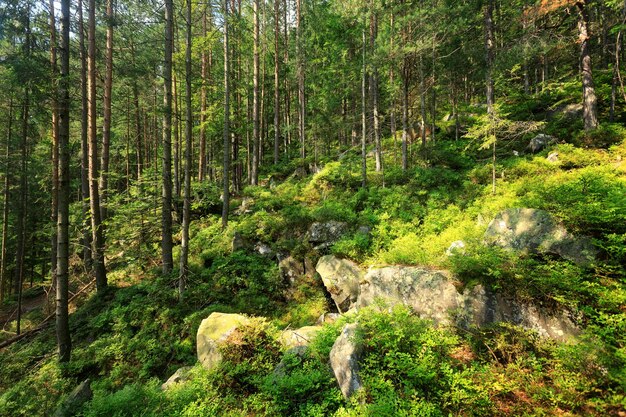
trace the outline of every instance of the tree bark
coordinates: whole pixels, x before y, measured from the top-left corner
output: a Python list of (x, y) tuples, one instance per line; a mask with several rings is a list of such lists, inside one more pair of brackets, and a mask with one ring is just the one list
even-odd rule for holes
[(302, 0), (296, 0), (296, 50), (297, 68), (298, 90), (299, 112), (299, 133), (301, 145), (301, 158), (304, 159), (306, 155), (306, 150), (305, 145), (306, 141), (305, 132), (305, 119), (306, 115), (305, 106), (305, 84), (304, 63), (302, 39)]
[(250, 181), (252, 185), (258, 185), (258, 181), (260, 132), (260, 107), (259, 84), (259, 0), (253, 0), (253, 18), (254, 22), (253, 35), (253, 115), (253, 143)]
[[(58, 105), (57, 86), (58, 78), (57, 55), (56, 25), (54, 0), (49, 1), (50, 14), (50, 61), (52, 85), (51, 100), (52, 162), (52, 179), (51, 202), (51, 224), (56, 225), (57, 221), (59, 172), (58, 169), (59, 150), (58, 146)], [(53, 283), (55, 282), (57, 251), (57, 231), (54, 227), (51, 238), (51, 279)]]
[(0, 304), (4, 301), (6, 290), (6, 274), (7, 246), (9, 218), (10, 182), (10, 175), (9, 171), (10, 167), (10, 161), (12, 134), (13, 110), (13, 95), (11, 95), (9, 102), (9, 109), (7, 127), (7, 137), (5, 153), (5, 167), (4, 192), (3, 210), (2, 233), (0, 268)]
[(88, 133), (89, 155), (89, 177), (91, 224), (92, 228), (92, 248), (93, 264), (96, 281), (97, 291), (100, 293), (107, 289), (107, 281), (104, 257), (104, 239), (101, 222), (100, 202), (98, 184), (97, 123), (96, 67), (96, 43), (95, 39), (96, 33), (95, 6), (95, 0), (89, 0), (88, 51)]
[(88, 92), (87, 69), (87, 55), (85, 45), (83, 14), (83, 0), (79, 0), (78, 5), (78, 17), (79, 45), (81, 72), (80, 76), (81, 78), (81, 188), (82, 210), (84, 219), (82, 236), (83, 250), (82, 258), (87, 270), (90, 270), (92, 266), (92, 254), (91, 250), (92, 242), (92, 233), (90, 228), (89, 181), (89, 156), (88, 133)]
[(173, 258), (172, 251), (173, 247), (172, 236), (172, 187), (171, 168), (172, 114), (172, 77), (173, 33), (173, 0), (165, 0), (165, 41), (164, 50), (165, 54), (164, 59), (164, 104), (163, 127), (162, 138), (163, 142), (162, 179), (162, 190), (161, 213), (162, 217), (161, 234), (162, 270), (163, 274), (169, 274), (173, 267)]
[(192, 120), (191, 61), (192, 35), (191, 30), (192, 26), (191, 17), (191, 0), (187, 0), (186, 9), (186, 43), (185, 66), (186, 96), (185, 95), (186, 113), (185, 145), (184, 188), (183, 216), (182, 225), (182, 235), (180, 261), (179, 281), (178, 285), (179, 295), (181, 300), (184, 292), (188, 275), (189, 226), (190, 220), (191, 176), (191, 166), (192, 162), (191, 153), (192, 129)]
[[(207, 76), (207, 58), (206, 47), (203, 46), (201, 53), (201, 75), (200, 98), (200, 125), (198, 167), (198, 180), (202, 182), (205, 180), (207, 169), (206, 131), (206, 122), (207, 100), (206, 96)], [(202, 16), (202, 33), (203, 39), (206, 39), (207, 33), (207, 8), (205, 4)]]
[(110, 160), (110, 154), (112, 103), (113, 60), (113, 21), (114, 17), (113, 6), (113, 0), (107, 0), (106, 7), (106, 20), (107, 24), (106, 35), (105, 72), (103, 98), (103, 116), (102, 139), (102, 148), (100, 172), (99, 184), (100, 206), (100, 215), (102, 223), (102, 234), (105, 235), (104, 223), (107, 218), (109, 162)]
[(61, 76), (59, 84), (59, 150), (58, 217), (57, 235), (58, 233), (56, 303), (56, 328), (59, 362), (69, 362), (71, 353), (71, 340), (70, 336), (68, 304), (69, 294), (69, 222), (70, 176), (69, 128), (70, 106), (69, 84), (70, 26), (70, 0), (61, 0), (61, 15)]
[(275, 45), (274, 66), (274, 151), (273, 155), (274, 159), (274, 164), (278, 164), (280, 148), (280, 92), (279, 81), (280, 83), (279, 75), (280, 71), (279, 62), (280, 61), (279, 54), (280, 22), (280, 0), (274, 0), (275, 39), (274, 40)]
[(223, 0), (223, 20), (224, 24), (223, 33), (224, 63), (224, 78), (223, 82), (224, 94), (224, 112), (223, 135), (223, 190), (222, 225), (222, 229), (226, 228), (228, 223), (229, 207), (229, 188), (230, 182), (229, 178), (230, 172), (230, 149), (231, 145), (230, 138), (230, 92), (229, 87), (230, 81), (229, 77), (230, 71), (229, 55), (230, 51), (229, 44), (229, 21), (228, 0)]
[(361, 187), (365, 189), (367, 185), (367, 155), (366, 144), (367, 136), (366, 113), (366, 79), (367, 75), (366, 64), (366, 39), (365, 24), (362, 31), (362, 67), (361, 90), (361, 169), (362, 183)]
[(589, 12), (587, 6), (590, 0), (581, 0), (576, 3), (579, 14), (578, 28), (580, 47), (580, 67), (582, 79), (583, 93), (583, 111), (584, 129), (588, 132), (598, 127), (597, 104), (597, 98), (595, 92), (592, 70), (592, 65), (590, 45), (589, 18)]

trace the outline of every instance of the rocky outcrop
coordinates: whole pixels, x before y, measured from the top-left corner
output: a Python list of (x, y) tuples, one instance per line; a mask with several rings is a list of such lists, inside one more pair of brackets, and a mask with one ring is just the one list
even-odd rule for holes
[(202, 321), (197, 333), (197, 356), (203, 367), (208, 370), (214, 369), (222, 361), (222, 355), (219, 350), (219, 344), (223, 342), (236, 330), (238, 326), (249, 324), (250, 320), (246, 317), (238, 314), (227, 314), (214, 312), (207, 318)]
[(328, 290), (342, 312), (376, 304), (379, 299), (389, 306), (400, 304), (408, 306), (423, 318), (429, 320), (438, 325), (458, 325), (468, 328), (474, 326), (483, 326), (498, 322), (509, 322), (536, 331), (541, 335), (559, 340), (565, 340), (575, 337), (579, 331), (577, 327), (566, 311), (547, 310), (535, 305), (526, 304), (500, 294), (488, 291), (481, 284), (460, 293), (448, 272), (415, 267), (396, 266), (370, 269), (365, 273), (353, 262), (339, 259), (333, 256), (320, 258), (317, 268)]
[(374, 304), (378, 300), (383, 300), (387, 305), (403, 304), (410, 307), (422, 317), (430, 319), (436, 324), (449, 324), (450, 312), (459, 307), (459, 295), (451, 280), (444, 272), (429, 270), (422, 268), (397, 266), (378, 269), (370, 269), (361, 281), (359, 287), (360, 293), (355, 304), (359, 308)]
[(536, 153), (542, 150), (548, 146), (556, 143), (556, 139), (550, 135), (542, 134), (537, 134), (534, 138), (530, 140), (529, 144), (527, 146), (526, 150), (532, 153)]
[(330, 364), (341, 391), (345, 398), (349, 398), (352, 394), (362, 387), (362, 384), (358, 374), (359, 370), (358, 360), (362, 349), (362, 345), (357, 339), (358, 324), (353, 323), (345, 326), (339, 336), (334, 343), (330, 353)]
[(347, 233), (348, 229), (347, 223), (332, 220), (334, 221), (320, 222), (312, 223), (308, 231), (308, 238), (309, 242), (316, 246), (316, 249), (325, 249), (337, 241)]
[(64, 401), (57, 408), (54, 413), (54, 417), (70, 417), (78, 414), (83, 404), (91, 399), (93, 395), (90, 384), (90, 380), (86, 379), (74, 389)]
[(485, 243), (507, 249), (536, 254), (554, 254), (582, 266), (592, 264), (596, 259), (598, 251), (593, 245), (590, 238), (584, 237), (576, 237), (571, 234), (546, 211), (526, 208), (512, 208), (504, 211), (497, 215), (490, 223), (484, 235)]
[(183, 383), (190, 380), (190, 372), (193, 368), (189, 366), (179, 368), (172, 376), (170, 376), (166, 382), (162, 384), (161, 389), (165, 391), (177, 384)]
[(456, 318), (458, 324), (464, 327), (476, 326), (480, 327), (494, 323), (501, 322), (511, 323), (537, 332), (540, 336), (561, 341), (571, 339), (578, 335), (580, 331), (566, 310), (550, 311), (542, 307), (530, 304), (524, 304), (503, 295), (488, 290), (481, 284), (465, 291), (461, 299), (461, 307)]
[(360, 292), (359, 285), (364, 273), (354, 262), (345, 259), (341, 259), (332, 255), (328, 255), (320, 258), (315, 269), (321, 277), (324, 285), (335, 303), (339, 312), (343, 313), (354, 307)]
[(308, 326), (302, 327), (298, 329), (292, 330), (286, 330), (282, 332), (280, 339), (281, 343), (287, 348), (292, 348), (302, 346), (307, 346), (310, 342), (317, 334), (321, 329), (323, 327), (315, 325), (317, 326)]

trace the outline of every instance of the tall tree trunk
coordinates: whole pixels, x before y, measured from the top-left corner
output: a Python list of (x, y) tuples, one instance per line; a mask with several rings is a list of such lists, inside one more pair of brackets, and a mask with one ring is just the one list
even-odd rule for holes
[(8, 237), (9, 215), (10, 185), (10, 162), (12, 135), (13, 107), (13, 95), (11, 94), (9, 105), (7, 128), (7, 137), (5, 153), (5, 167), (3, 211), (2, 230), (1, 256), (0, 263), (0, 304), (4, 301), (6, 290), (7, 241)]
[(274, 13), (275, 29), (274, 33), (275, 37), (274, 42), (275, 46), (274, 65), (274, 150), (273, 154), (274, 160), (274, 164), (278, 164), (280, 148), (280, 94), (279, 81), (280, 83), (279, 75), (280, 71), (279, 62), (280, 61), (279, 54), (280, 22), (280, 0), (274, 0)]
[(485, 75), (487, 111), (491, 116), (493, 114), (495, 101), (494, 83), (492, 74), (494, 55), (494, 36), (493, 13), (494, 5), (493, 0), (488, 0), (487, 4), (484, 10), (485, 49), (485, 55), (486, 71)]
[(253, 0), (253, 18), (254, 22), (253, 35), (253, 114), (253, 143), (251, 167), (251, 173), (250, 177), (252, 185), (258, 185), (258, 178), (260, 142), (260, 107), (259, 84), (259, 9), (259, 0)]
[(409, 88), (409, 65), (406, 57), (403, 65), (402, 106), (402, 124), (403, 128), (402, 133), (402, 170), (407, 172), (408, 166), (408, 135), (409, 127), (408, 110)]
[[(30, 106), (30, 79), (27, 79), (24, 89), (24, 97), (21, 118), (22, 125), (21, 140), (20, 181), (20, 196), (18, 210), (16, 214), (17, 220), (16, 237), (17, 243), (16, 258), (15, 281), (16, 286), (15, 291), (18, 295), (17, 317), (16, 332), (18, 336), (21, 332), (22, 291), (23, 287), (24, 271), (26, 232), (25, 231), (27, 212), (28, 179), (27, 174), (27, 152), (29, 128)], [(30, 14), (31, 6), (28, 1), (27, 5), (24, 24), (26, 28), (24, 46), (23, 44), (24, 55), (27, 60), (30, 58), (31, 50), (31, 37)]]
[(222, 226), (223, 230), (227, 227), (229, 211), (229, 203), (230, 197), (229, 193), (230, 157), (230, 146), (231, 148), (229, 127), (230, 119), (230, 92), (229, 88), (230, 80), (230, 69), (229, 56), (230, 52), (229, 43), (229, 23), (228, 0), (223, 0), (223, 20), (224, 24), (223, 33), (224, 63), (224, 78), (223, 82), (224, 92), (224, 112), (223, 135), (223, 191)]
[(92, 233), (90, 228), (89, 181), (89, 156), (88, 133), (88, 92), (87, 69), (87, 54), (85, 46), (84, 26), (83, 17), (83, 0), (79, 0), (78, 5), (79, 48), (81, 71), (80, 75), (81, 81), (81, 188), (82, 210), (84, 221), (82, 226), (83, 230), (82, 234), (83, 252), (82, 258), (86, 269), (90, 270), (92, 266), (92, 254), (91, 250), (92, 242)]
[(96, 39), (95, 0), (89, 0), (88, 51), (88, 130), (89, 156), (89, 177), (91, 224), (92, 228), (92, 248), (93, 264), (96, 281), (96, 287), (98, 292), (103, 292), (107, 286), (107, 281), (104, 257), (104, 237), (101, 222), (100, 202), (98, 184), (97, 114), (96, 75)]
[[(206, 176), (207, 168), (206, 132), (206, 121), (207, 101), (206, 94), (208, 61), (206, 48), (202, 46), (201, 57), (201, 76), (200, 99), (200, 129), (199, 146), (198, 169), (198, 180), (203, 182)], [(202, 33), (203, 39), (206, 39), (207, 33), (207, 8), (205, 4), (202, 16)]]
[(180, 135), (179, 124), (180, 116), (178, 88), (178, 83), (174, 72), (172, 77), (173, 83), (172, 92), (173, 90), (173, 117), (174, 153), (173, 159), (174, 177), (173, 183), (174, 187), (174, 195), (177, 200), (180, 199), (181, 193), (180, 170)]
[(163, 132), (162, 136), (163, 144), (162, 176), (163, 181), (162, 186), (162, 202), (161, 206), (162, 222), (161, 239), (162, 261), (162, 271), (164, 275), (170, 273), (173, 267), (173, 258), (172, 251), (173, 247), (172, 238), (172, 182), (171, 173), (172, 109), (172, 77), (173, 33), (173, 0), (165, 0), (165, 41), (164, 50), (165, 54), (164, 59), (164, 105)]
[(179, 295), (182, 300), (188, 275), (189, 226), (190, 219), (191, 179), (191, 166), (192, 162), (191, 153), (192, 129), (192, 114), (191, 67), (192, 29), (191, 0), (187, 0), (186, 9), (186, 43), (185, 66), (186, 96), (185, 95), (186, 113), (185, 146), (184, 187), (184, 194), (181, 247), (179, 281), (178, 285)]
[(103, 115), (102, 140), (102, 148), (100, 172), (99, 184), (100, 206), (100, 215), (102, 223), (102, 233), (104, 237), (105, 233), (104, 223), (107, 218), (109, 162), (110, 160), (110, 153), (112, 102), (113, 62), (113, 21), (114, 17), (113, 6), (113, 0), (107, 0), (106, 7), (106, 19), (107, 23), (106, 36), (105, 70), (103, 98)]
[[(383, 168), (382, 154), (381, 135), (379, 124), (378, 103), (378, 69), (374, 64), (370, 74), (370, 90), (372, 110), (373, 127), (375, 150), (375, 168), (376, 172), (381, 172)], [(374, 9), (374, 4), (372, 0), (370, 0), (370, 33), (369, 46), (373, 55), (376, 47), (377, 27), (377, 15)]]
[(367, 75), (366, 62), (366, 37), (365, 24), (362, 31), (362, 68), (361, 91), (361, 162), (362, 188), (365, 189), (367, 185), (367, 154), (366, 147), (367, 135), (366, 112), (367, 107), (366, 104), (366, 79)]
[(69, 126), (70, 108), (69, 81), (70, 29), (70, 0), (61, 0), (61, 43), (60, 47), (61, 61), (61, 75), (59, 86), (59, 175), (58, 190), (59, 194), (58, 203), (58, 234), (56, 303), (56, 328), (59, 362), (69, 362), (71, 353), (71, 342), (69, 326), (68, 300), (69, 288), (69, 223), (70, 177)]
[[(58, 194), (58, 161), (59, 157), (58, 138), (58, 113), (57, 90), (58, 75), (57, 56), (56, 26), (54, 0), (50, 0), (49, 4), (50, 12), (50, 59), (52, 86), (51, 110), (52, 152), (52, 179), (51, 202), (51, 224), (56, 226), (57, 222)], [(56, 228), (53, 228), (51, 239), (51, 279), (54, 284), (55, 282), (57, 251), (57, 233)]]
[(304, 159), (306, 154), (306, 150), (305, 146), (306, 142), (305, 131), (305, 118), (306, 114), (305, 107), (305, 85), (304, 62), (304, 54), (302, 42), (302, 0), (296, 0), (296, 50), (297, 68), (298, 90), (299, 112), (299, 133), (301, 145), (301, 158)]
[(576, 3), (579, 13), (578, 29), (580, 46), (580, 67), (582, 79), (583, 91), (583, 113), (584, 127), (585, 131), (590, 131), (598, 128), (597, 103), (597, 98), (595, 93), (594, 82), (592, 72), (592, 66), (590, 44), (589, 21), (589, 12), (587, 6), (590, 0), (580, 0)]

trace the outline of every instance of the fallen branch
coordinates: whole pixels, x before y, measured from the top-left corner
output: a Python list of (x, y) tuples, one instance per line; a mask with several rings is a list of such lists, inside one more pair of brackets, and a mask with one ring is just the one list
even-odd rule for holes
[[(43, 330), (50, 320), (56, 316), (56, 313), (52, 313), (45, 318), (43, 320), (39, 325), (32, 329), (5, 341), (0, 343), (0, 350), (8, 346), (40, 331)], [(94, 279), (86, 285), (68, 300), (68, 304), (85, 291), (95, 283), (95, 279)]]

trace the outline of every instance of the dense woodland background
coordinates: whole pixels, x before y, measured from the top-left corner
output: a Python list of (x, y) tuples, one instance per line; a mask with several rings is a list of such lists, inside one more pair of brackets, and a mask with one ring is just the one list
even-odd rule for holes
[[(55, 1), (5, 0), (0, 6), (0, 164), (2, 223), (0, 274), (0, 389), (0, 415), (49, 415), (75, 385), (88, 377), (95, 381), (95, 398), (78, 412), (88, 415), (411, 415), (573, 415), (621, 415), (625, 412), (626, 313), (626, 181), (621, 160), (626, 157), (626, 95), (624, 83), (626, 0), (486, 0), (240, 1)], [(329, 220), (346, 221), (353, 232), (326, 250), (367, 265), (409, 264), (451, 269), (465, 286), (478, 281), (528, 299), (575, 310), (586, 332), (582, 342), (572, 346), (554, 345), (507, 326), (472, 334), (454, 334), (430, 328), (404, 310), (389, 318), (367, 311), (361, 319), (375, 335), (391, 323), (406, 332), (422, 329), (426, 338), (384, 348), (412, 355), (426, 346), (443, 346), (424, 361), (437, 363), (440, 385), (408, 382), (422, 367), (394, 380), (370, 362), (371, 389), (362, 401), (343, 402), (327, 375), (321, 357), (338, 326), (328, 328), (301, 375), (280, 383), (264, 381), (276, 348), (258, 334), (252, 360), (205, 376), (168, 398), (156, 384), (182, 364), (194, 364), (194, 333), (201, 319), (212, 311), (235, 311), (268, 317), (275, 328), (307, 324), (329, 308), (322, 289), (312, 280), (284, 297), (285, 285), (275, 263), (251, 251), (232, 249), (233, 238), (268, 244), (273, 251), (305, 260), (323, 254), (302, 239), (308, 223)], [(599, 264), (583, 268), (559, 259), (522, 258), (482, 247), (478, 237), (487, 221), (501, 209), (518, 206), (547, 209), (574, 232), (591, 236), (602, 254)], [(463, 260), (443, 256), (450, 243), (461, 238), (469, 245)], [(526, 146), (540, 132), (555, 138), (543, 151)], [(546, 161), (547, 152), (559, 152), (557, 164)], [(460, 360), (451, 351), (468, 354)]]

